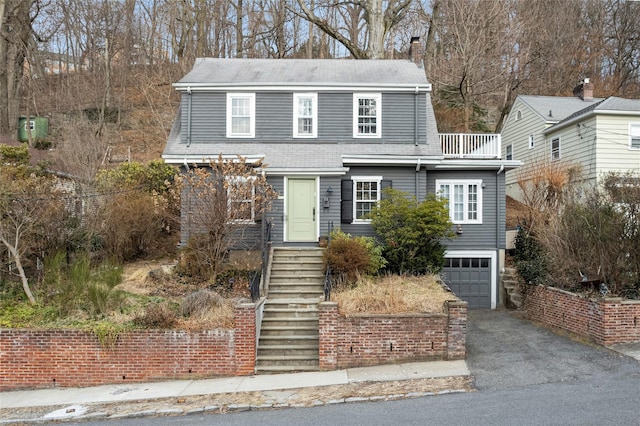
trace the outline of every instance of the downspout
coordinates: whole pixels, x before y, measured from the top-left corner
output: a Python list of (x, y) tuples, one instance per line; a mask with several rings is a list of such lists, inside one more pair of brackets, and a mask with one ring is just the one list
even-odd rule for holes
[(418, 147), (418, 102), (419, 88), (417, 85), (415, 89), (414, 100), (414, 145)]
[(415, 189), (416, 199), (417, 203), (420, 203), (419, 190), (419, 173), (421, 166), (421, 160), (419, 157), (417, 160), (415, 174)]
[(192, 110), (192, 93), (191, 88), (189, 85), (187, 88), (188, 100), (188, 104), (187, 125), (187, 147), (189, 147), (191, 143), (191, 134), (192, 126), (191, 122)]
[[(500, 261), (500, 255), (499, 242), (500, 238), (499, 211), (500, 203), (499, 198), (499, 176), (504, 170), (504, 164), (501, 164), (500, 168), (496, 175), (496, 239), (496, 263), (498, 264)], [(500, 286), (498, 282), (496, 282), (497, 287), (496, 292), (498, 294), (496, 304), (497, 305), (499, 304), (499, 300), (501, 297)], [(496, 271), (496, 276), (499, 280), (498, 272), (500, 271)]]

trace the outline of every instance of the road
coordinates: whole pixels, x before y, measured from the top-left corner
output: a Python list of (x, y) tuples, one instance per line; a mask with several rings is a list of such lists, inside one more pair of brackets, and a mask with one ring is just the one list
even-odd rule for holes
[[(640, 362), (602, 347), (582, 342), (537, 326), (505, 311), (471, 311), (469, 317), (467, 364), (476, 380), (476, 392), (433, 396), (386, 402), (342, 404), (310, 408), (256, 411), (228, 414), (218, 414), (119, 420), (117, 424), (150, 426), (167, 425), (224, 425), (253, 426), (257, 424), (286, 426), (325, 425), (532, 425), (640, 425)], [(91, 423), (95, 425), (114, 425), (113, 421)]]

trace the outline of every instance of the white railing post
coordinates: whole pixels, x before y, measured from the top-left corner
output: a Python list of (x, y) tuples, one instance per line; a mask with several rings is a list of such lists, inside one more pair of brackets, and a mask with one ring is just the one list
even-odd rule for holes
[(447, 158), (501, 158), (501, 134), (467, 134), (461, 133), (459, 134), (440, 134), (439, 137), (443, 154)]

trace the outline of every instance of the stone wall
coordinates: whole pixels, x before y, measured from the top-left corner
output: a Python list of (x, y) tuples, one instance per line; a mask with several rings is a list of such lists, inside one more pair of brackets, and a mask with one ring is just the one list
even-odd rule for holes
[(320, 370), (329, 370), (383, 364), (387, 363), (441, 359), (464, 359), (466, 352), (467, 302), (448, 302), (445, 307), (445, 312), (441, 314), (368, 315), (341, 316), (338, 312), (338, 305), (333, 302), (320, 303), (319, 320), (320, 348)]
[(610, 345), (640, 341), (640, 301), (630, 301), (619, 298), (589, 298), (552, 287), (540, 285), (528, 288), (525, 304), (527, 314), (530, 319), (568, 331), (600, 345)]
[(48, 330), (0, 329), (0, 391), (33, 388), (83, 386), (174, 379), (199, 378), (221, 376), (248, 375), (254, 372), (256, 349), (256, 304), (243, 304), (235, 307), (235, 329), (194, 332), (170, 330), (141, 330), (122, 332), (113, 344), (102, 344), (93, 332), (78, 330)]

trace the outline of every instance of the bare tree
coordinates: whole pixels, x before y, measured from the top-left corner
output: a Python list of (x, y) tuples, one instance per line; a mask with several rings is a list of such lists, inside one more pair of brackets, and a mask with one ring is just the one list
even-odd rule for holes
[[(400, 22), (413, 0), (391, 0), (329, 1), (322, 4), (315, 3), (315, 10), (310, 8), (305, 0), (297, 0), (301, 13), (312, 23), (325, 33), (346, 47), (353, 57), (357, 59), (383, 59), (385, 42), (390, 32)], [(338, 10), (347, 21), (347, 30), (342, 29), (340, 24), (332, 25), (324, 16), (330, 10)], [(358, 28), (360, 18), (364, 23), (364, 35), (359, 31), (354, 31), (354, 28)]]
[(191, 262), (191, 270), (214, 281), (222, 266), (228, 252), (243, 230), (261, 218), (275, 194), (262, 172), (263, 164), (249, 165), (244, 158), (228, 159), (219, 156), (217, 160), (211, 161), (208, 168), (192, 168), (178, 180), (182, 195), (182, 214), (188, 216), (188, 221), (183, 224), (183, 232), (188, 232), (190, 237), (187, 249), (187, 256)]
[(0, 242), (6, 249), (17, 270), (16, 274), (20, 279), (24, 291), (31, 304), (36, 303), (36, 299), (31, 290), (25, 267), (25, 258), (31, 254), (36, 253), (46, 240), (57, 237), (63, 234), (61, 227), (64, 207), (59, 194), (55, 189), (53, 181), (49, 178), (39, 177), (32, 174), (22, 177), (19, 168), (5, 167), (0, 174)]
[(0, 63), (4, 64), (0, 68), (0, 135), (14, 135), (17, 128), (17, 119), (19, 115), (22, 92), (25, 59), (33, 43), (32, 12), (36, 14), (39, 4), (38, 0), (0, 0)]

